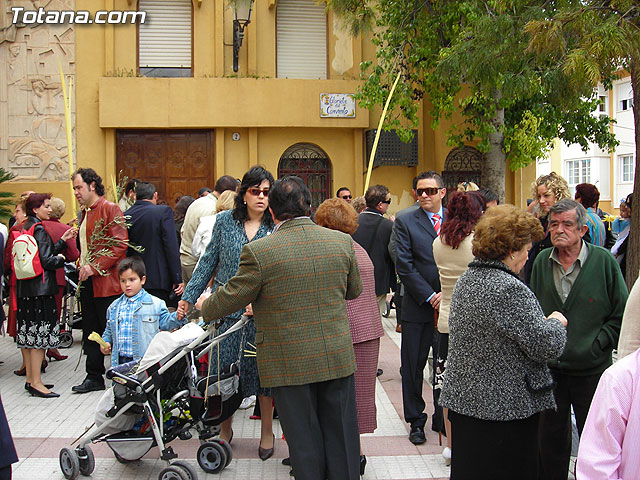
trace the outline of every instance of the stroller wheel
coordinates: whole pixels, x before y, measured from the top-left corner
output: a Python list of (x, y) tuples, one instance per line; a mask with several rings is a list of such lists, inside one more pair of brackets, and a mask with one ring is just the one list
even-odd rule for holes
[(60, 467), (63, 474), (65, 478), (70, 480), (74, 480), (80, 475), (79, 459), (75, 451), (69, 448), (65, 447), (60, 451), (59, 458)]
[(60, 333), (59, 338), (59, 347), (62, 348), (69, 348), (72, 346), (73, 342), (73, 338), (71, 332), (70, 332), (65, 331)]
[(214, 441), (221, 445), (224, 448), (227, 455), (227, 459), (226, 461), (225, 468), (230, 464), (233, 457), (232, 447), (230, 446), (229, 442), (223, 441), (225, 440), (216, 439)]
[(158, 480), (190, 480), (186, 472), (181, 468), (177, 466), (169, 466), (161, 471), (159, 475)]
[(89, 446), (85, 446), (84, 448), (76, 448), (76, 454), (79, 460), (79, 467), (80, 473), (84, 476), (90, 476), (95, 468), (95, 458), (93, 452)]
[(188, 480), (198, 480), (198, 477), (196, 469), (189, 463), (187, 461), (181, 460), (176, 460), (178, 461), (174, 461), (171, 465), (176, 466), (183, 469), (187, 474), (188, 478)]
[(226, 465), (226, 451), (224, 447), (217, 443), (213, 442), (206, 442), (200, 446), (197, 453), (197, 460), (200, 467), (206, 472), (216, 474), (223, 470)]

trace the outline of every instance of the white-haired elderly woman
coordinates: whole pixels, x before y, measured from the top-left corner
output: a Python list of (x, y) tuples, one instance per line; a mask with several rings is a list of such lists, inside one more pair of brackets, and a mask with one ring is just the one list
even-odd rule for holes
[(552, 377), (546, 362), (560, 357), (566, 342), (566, 318), (556, 311), (546, 318), (534, 294), (518, 277), (518, 272), (522, 269), (532, 242), (542, 238), (544, 233), (539, 221), (531, 215), (512, 205), (502, 205), (490, 208), (476, 225), (472, 248), (475, 258), (456, 283), (451, 300), (449, 320), (449, 354), (440, 401), (441, 406), (448, 408), (452, 434), (451, 480), (477, 479), (480, 471), (483, 478), (500, 479), (537, 479), (537, 436), (540, 411), (555, 408)]

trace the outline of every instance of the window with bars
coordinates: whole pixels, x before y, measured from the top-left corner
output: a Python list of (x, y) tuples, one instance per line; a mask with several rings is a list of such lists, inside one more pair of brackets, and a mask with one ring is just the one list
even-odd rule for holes
[(312, 211), (315, 211), (318, 206), (325, 200), (331, 197), (331, 188), (332, 184), (331, 175), (331, 161), (325, 152), (319, 146), (309, 143), (297, 143), (288, 148), (281, 156), (278, 166), (278, 179), (286, 175), (294, 175), (300, 177), (305, 183), (310, 191), (312, 199)]
[(566, 179), (569, 185), (573, 187), (578, 184), (583, 183), (591, 183), (591, 159), (580, 159), (576, 160), (567, 160), (565, 163)]
[(623, 155), (619, 157), (620, 167), (620, 181), (624, 183), (633, 183), (634, 179), (635, 164), (633, 155)]

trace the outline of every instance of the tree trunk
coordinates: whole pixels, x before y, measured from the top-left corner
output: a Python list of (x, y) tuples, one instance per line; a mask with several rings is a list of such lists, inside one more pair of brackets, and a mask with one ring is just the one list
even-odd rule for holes
[(486, 160), (483, 167), (483, 186), (492, 190), (498, 197), (501, 203), (505, 202), (506, 155), (503, 148), (504, 134), (504, 108), (499, 107), (502, 93), (498, 90), (494, 90), (493, 95), (496, 107), (496, 111), (492, 121), (496, 131), (489, 135), (490, 149), (485, 155)]
[(627, 251), (626, 268), (626, 282), (630, 291), (638, 276), (640, 269), (640, 58), (631, 58), (630, 65), (631, 80), (633, 91), (633, 105), (635, 136), (635, 165), (634, 188), (631, 215), (631, 226), (629, 236), (629, 242)]

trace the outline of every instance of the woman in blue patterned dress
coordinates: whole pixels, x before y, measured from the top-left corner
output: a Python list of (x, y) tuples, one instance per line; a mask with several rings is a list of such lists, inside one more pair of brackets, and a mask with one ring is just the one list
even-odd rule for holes
[[(216, 218), (210, 241), (183, 293), (179, 308), (186, 312), (189, 306), (195, 304), (214, 274), (213, 290), (223, 285), (238, 272), (242, 247), (248, 242), (262, 238), (271, 233), (274, 227), (273, 219), (268, 211), (268, 191), (274, 180), (272, 174), (263, 168), (257, 166), (251, 168), (243, 177), (235, 202), (233, 210), (222, 212)], [(259, 455), (264, 461), (273, 454), (274, 439), (272, 427), (273, 407), (270, 390), (260, 388), (256, 358), (242, 355), (240, 364), (243, 397), (257, 394), (262, 412), (262, 423)], [(242, 333), (238, 331), (220, 344), (220, 363), (221, 367), (231, 364), (238, 358)], [(219, 332), (223, 333), (239, 320), (244, 311), (244, 308), (225, 318)], [(232, 417), (222, 423), (220, 437), (229, 442), (232, 437)], [(250, 322), (245, 328), (245, 341), (255, 344), (256, 331), (254, 323)], [(217, 372), (217, 352), (213, 352), (211, 370)], [(248, 305), (248, 314), (253, 313)]]

